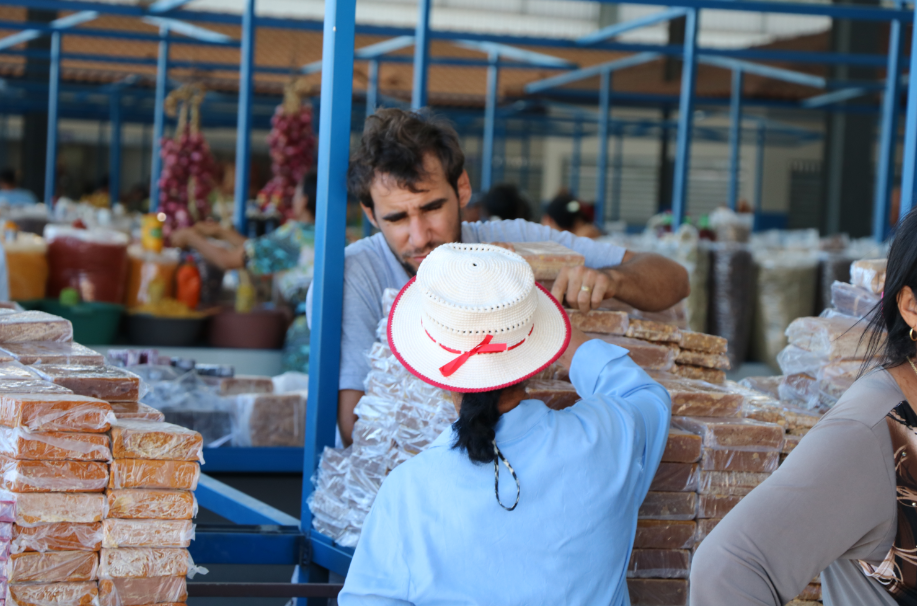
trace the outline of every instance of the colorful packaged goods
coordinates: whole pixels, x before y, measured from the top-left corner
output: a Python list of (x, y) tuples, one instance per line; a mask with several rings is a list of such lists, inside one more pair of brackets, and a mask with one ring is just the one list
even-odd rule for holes
[(39, 395), (23, 394), (0, 394), (0, 425), (12, 428), (20, 427), (34, 432), (55, 431), (88, 432), (100, 433), (108, 431), (114, 416), (108, 403), (94, 398), (76, 395), (56, 394)]
[(56, 365), (43, 364), (33, 367), (42, 378), (67, 388), (77, 394), (107, 401), (115, 401), (134, 402), (139, 401), (142, 394), (140, 377), (119, 367), (107, 366)]

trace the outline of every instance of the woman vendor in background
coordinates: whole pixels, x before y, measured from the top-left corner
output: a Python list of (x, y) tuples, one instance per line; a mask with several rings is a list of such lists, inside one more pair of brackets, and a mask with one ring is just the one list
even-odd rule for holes
[(602, 232), (594, 225), (586, 213), (585, 205), (567, 192), (560, 192), (551, 202), (546, 209), (542, 217), (541, 224), (556, 230), (569, 232), (578, 237), (585, 237), (594, 239), (603, 236)]
[(802, 440), (776, 472), (740, 502), (701, 544), (693, 560), (690, 584), (690, 603), (699, 606), (777, 606), (789, 602), (819, 573), (825, 606), (917, 605), (917, 421), (912, 402), (917, 403), (917, 215), (911, 211), (899, 225), (889, 253), (883, 298), (871, 313), (864, 359), (879, 366), (859, 379)]
[(314, 227), (317, 173), (312, 171), (305, 176), (292, 201), (292, 218), (273, 232), (257, 238), (248, 239), (231, 228), (225, 228), (215, 222), (202, 222), (190, 227), (173, 232), (170, 239), (172, 247), (195, 249), (205, 260), (223, 270), (247, 270), (256, 276), (274, 274), (278, 290), (283, 300), (293, 308), (296, 318), (287, 333), (283, 358), (283, 370), (307, 372), (309, 331), (305, 316), (305, 299), (313, 276), (315, 237)]

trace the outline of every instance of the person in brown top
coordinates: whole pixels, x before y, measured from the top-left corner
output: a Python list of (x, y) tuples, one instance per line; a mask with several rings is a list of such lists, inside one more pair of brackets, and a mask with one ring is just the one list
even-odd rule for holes
[(821, 575), (823, 599), (826, 606), (917, 605), (917, 416), (909, 403), (917, 402), (917, 214), (911, 212), (900, 224), (889, 254), (884, 296), (870, 316), (869, 328), (860, 344), (876, 368), (867, 371), (805, 437), (781, 467), (728, 514), (699, 547), (692, 566), (690, 590), (691, 606), (784, 605), (798, 595), (814, 576)]

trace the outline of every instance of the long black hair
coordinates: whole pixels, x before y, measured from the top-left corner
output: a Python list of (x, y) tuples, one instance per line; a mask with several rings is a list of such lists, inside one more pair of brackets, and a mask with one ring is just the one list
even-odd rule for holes
[(495, 428), (500, 416), (498, 406), (501, 396), (508, 390), (515, 389), (517, 385), (491, 391), (467, 393), (463, 394), (458, 420), (454, 422), (453, 427), (457, 435), (453, 448), (465, 451), (471, 460), (478, 463), (492, 463), (496, 457), (493, 444), (495, 437)]
[(896, 367), (907, 362), (908, 358), (917, 352), (917, 345), (910, 337), (911, 328), (901, 316), (898, 307), (898, 296), (904, 287), (910, 287), (917, 296), (917, 210), (913, 210), (906, 215), (898, 225), (888, 256), (885, 285), (883, 297), (869, 313), (869, 324), (863, 338), (868, 339), (864, 366), (862, 372), (876, 363), (887, 369)]

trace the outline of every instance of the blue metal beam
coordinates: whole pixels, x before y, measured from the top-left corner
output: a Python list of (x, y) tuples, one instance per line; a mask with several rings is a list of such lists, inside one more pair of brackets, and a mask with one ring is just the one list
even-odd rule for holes
[(169, 58), (169, 25), (164, 25), (159, 29), (162, 39), (159, 44), (158, 55), (155, 94), (154, 123), (152, 140), (150, 198), (149, 211), (154, 212), (158, 211), (160, 193), (159, 180), (162, 169), (162, 160), (160, 154), (161, 141), (164, 135), (165, 119), (165, 110), (164, 106), (168, 78)]
[(193, 25), (177, 19), (150, 16), (142, 19), (145, 23), (159, 27), (167, 26), (172, 31), (196, 40), (213, 43), (227, 43), (233, 41), (231, 37), (199, 26)]
[(481, 191), (485, 192), (492, 188), (494, 143), (496, 124), (496, 112), (499, 78), (498, 55), (492, 54), (490, 58), (491, 63), (487, 71), (487, 85), (485, 105), (485, 119), (482, 149)]
[(757, 134), (757, 148), (756, 167), (754, 207), (756, 215), (762, 213), (763, 203), (764, 158), (766, 139), (766, 126), (763, 124), (759, 124)]
[(623, 132), (619, 131), (616, 136), (615, 143), (615, 153), (613, 182), (612, 201), (613, 208), (612, 213), (612, 221), (619, 221), (621, 217), (621, 197), (623, 173)]
[(581, 45), (591, 45), (633, 30), (678, 18), (686, 15), (686, 9), (682, 8), (674, 8), (655, 13), (629, 21), (608, 26), (597, 31), (577, 39), (577, 43)]
[[(307, 417), (304, 454), (304, 478), (310, 478), (317, 468), (323, 449), (334, 444), (337, 415), (341, 337), (345, 234), (347, 203), (346, 182), (351, 127), (355, 16), (355, 0), (326, 0), (322, 56), (325, 63), (322, 72), (319, 137), (317, 154), (318, 160), (317, 206), (313, 292), (311, 347)], [(303, 484), (301, 528), (305, 534), (311, 535), (312, 517), (308, 507), (308, 498), (312, 492), (311, 482), (306, 479)], [(309, 571), (299, 568), (299, 581), (306, 581)]]
[(873, 236), (876, 241), (883, 242), (888, 236), (890, 231), (889, 216), (897, 153), (898, 139), (898, 116), (900, 108), (901, 84), (899, 76), (903, 59), (904, 42), (902, 32), (903, 25), (896, 20), (891, 22), (889, 33), (889, 51), (886, 78), (886, 87), (882, 104), (882, 114), (878, 164), (876, 170), (876, 184), (873, 213)]
[(861, 87), (851, 87), (807, 98), (801, 101), (800, 106), (807, 109), (815, 109), (838, 103), (866, 95), (874, 91)]
[(121, 154), (122, 132), (121, 103), (121, 91), (116, 88), (110, 94), (110, 138), (109, 161), (109, 185), (110, 201), (112, 205), (120, 200)]
[(572, 148), (569, 172), (569, 188), (572, 195), (577, 197), (579, 190), (579, 186), (581, 166), (582, 127), (582, 123), (578, 119), (574, 126), (572, 142)]
[(628, 57), (573, 71), (527, 84), (524, 89), (526, 93), (531, 94), (562, 86), (588, 78), (594, 77), (606, 72), (609, 73), (643, 64), (657, 59), (661, 56), (657, 53), (640, 53)]
[(188, 549), (196, 564), (277, 565), (294, 565), (299, 563), (305, 538), (298, 526), (252, 525), (240, 526), (225, 526), (197, 525), (195, 537)]
[(696, 49), (698, 26), (698, 10), (691, 10), (686, 14), (684, 53), (681, 84), (675, 166), (674, 171), (672, 208), (673, 228), (677, 229), (681, 225), (687, 209), (691, 144), (693, 125), (694, 97), (697, 65), (696, 58)]
[[(908, 85), (903, 164), (903, 169), (900, 202), (899, 221), (909, 213), (914, 206), (914, 200), (917, 187), (917, 76), (909, 79)], [(912, 35), (912, 41), (910, 61), (910, 74), (917, 74), (917, 35)]]
[(599, 151), (597, 163), (597, 174), (595, 204), (595, 222), (599, 227), (604, 227), (606, 216), (606, 200), (609, 126), (611, 77), (610, 72), (603, 72), (601, 76), (598, 132), (599, 142)]
[[(379, 71), (380, 65), (378, 60), (374, 59), (369, 61), (367, 79), (366, 112), (367, 118), (373, 114), (378, 106), (379, 88)], [(372, 233), (373, 226), (365, 213), (361, 213), (362, 227), (362, 233), (363, 237), (369, 237)]]
[(384, 41), (360, 48), (355, 51), (355, 58), (364, 59), (374, 59), (392, 52), (401, 50), (414, 44), (415, 36), (399, 36), (388, 40)]
[(416, 26), (412, 92), (411, 108), (417, 110), (428, 105), (428, 69), (430, 57), (429, 48), (430, 28), (429, 24), (431, 5), (431, 0), (418, 0), (418, 17)]
[(190, 2), (192, 0), (158, 0), (152, 3), (147, 9), (149, 13), (156, 14), (165, 13), (182, 7)]
[(56, 167), (58, 132), (58, 120), (60, 73), (62, 34), (58, 32), (53, 32), (51, 40), (51, 59), (49, 79), (48, 102), (47, 148), (46, 155), (44, 201), (50, 209), (54, 199), (56, 183)]
[(234, 197), (234, 222), (237, 232), (241, 234), (247, 233), (247, 205), (250, 185), (251, 125), (255, 36), (255, 0), (245, 0), (243, 13), (242, 40), (240, 59), (240, 70), (236, 158)]
[[(96, 19), (100, 14), (95, 11), (85, 11), (76, 13), (51, 21), (48, 27), (52, 32), (70, 28)], [(39, 38), (44, 32), (40, 29), (32, 28), (0, 39), (0, 50), (4, 49)]]
[(732, 83), (730, 113), (730, 129), (729, 184), (728, 204), (730, 209), (736, 210), (738, 205), (740, 177), (740, 157), (742, 113), (743, 73), (740, 68), (732, 71)]
[(740, 69), (745, 72), (765, 77), (817, 88), (825, 88), (828, 83), (826, 78), (809, 74), (741, 60), (702, 54), (698, 56), (698, 62), (731, 70)]
[(549, 68), (561, 69), (575, 67), (575, 64), (567, 60), (536, 52), (518, 48), (508, 45), (484, 41), (460, 40), (453, 43), (458, 46), (490, 55), (495, 55)]
[(313, 552), (312, 557), (314, 563), (338, 574), (346, 577), (354, 553), (353, 549), (338, 546), (329, 538), (313, 530), (311, 535)]
[[(886, 21), (900, 17), (913, 19), (913, 12), (904, 10), (820, 4), (800, 2), (760, 0), (634, 0), (628, 3), (647, 5), (658, 5), (679, 6), (696, 10), (705, 9), (726, 10), (751, 12), (822, 16), (843, 19), (870, 21)], [(594, 0), (601, 3), (617, 3), (619, 0)]]
[(201, 475), (195, 495), (200, 506), (205, 508), (237, 524), (292, 526), (299, 527), (301, 521), (219, 481), (206, 474)]

